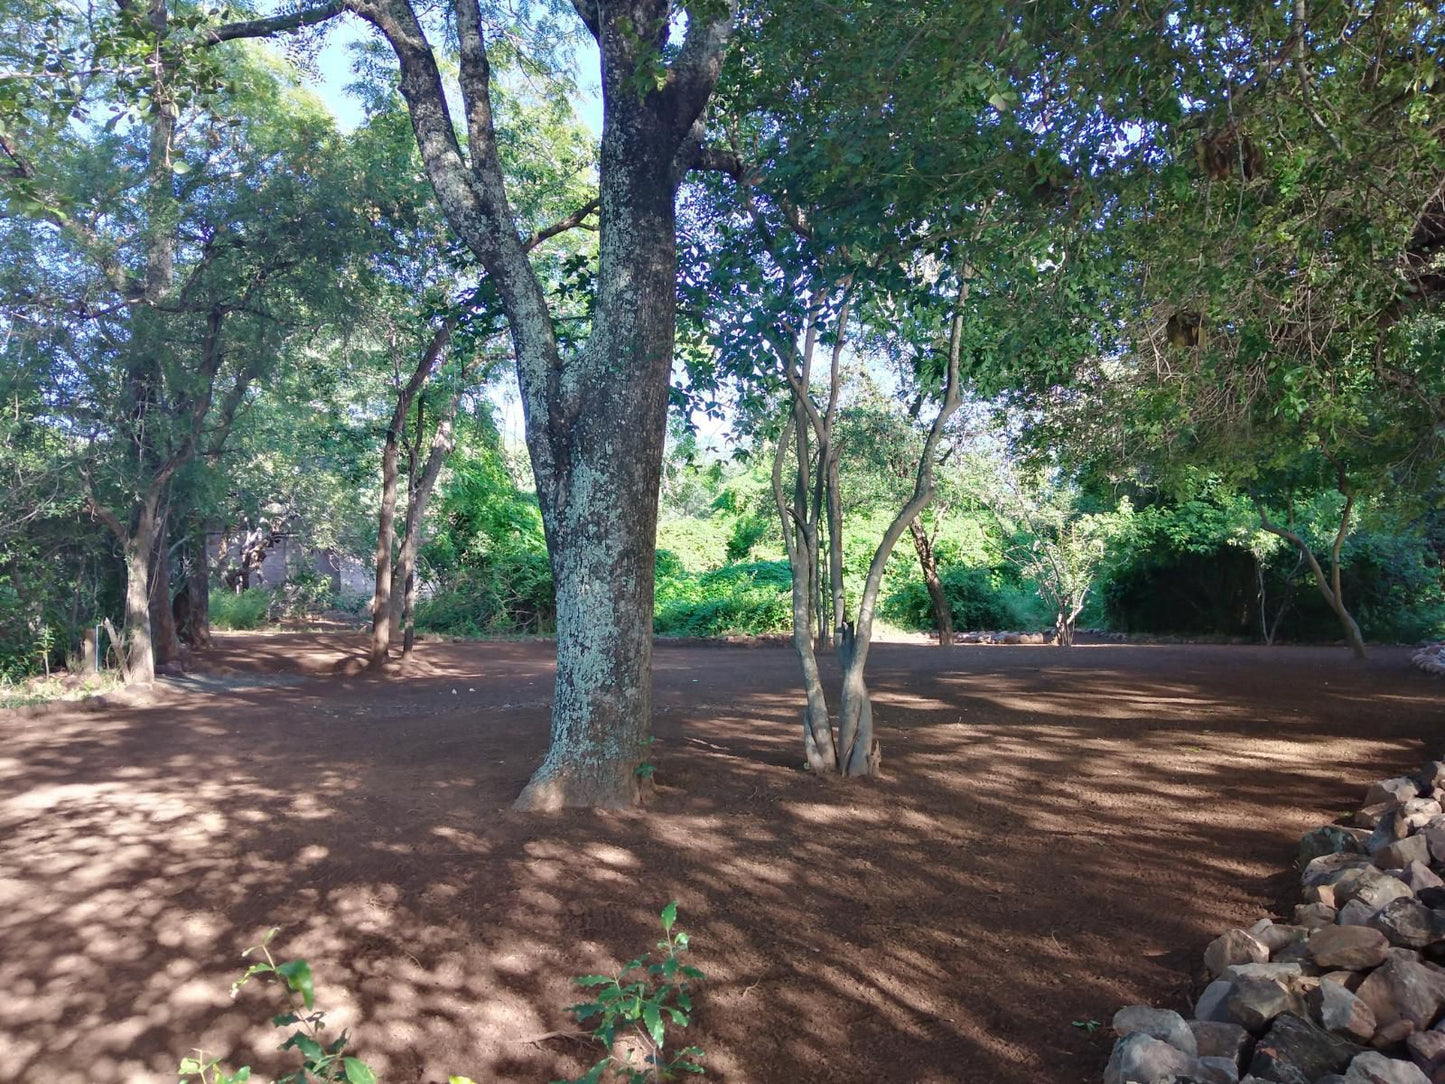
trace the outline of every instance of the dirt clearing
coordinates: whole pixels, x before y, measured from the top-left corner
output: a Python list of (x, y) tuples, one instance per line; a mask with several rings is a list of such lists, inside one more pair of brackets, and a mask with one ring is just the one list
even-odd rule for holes
[(1056, 1082), (1097, 1080), (1108, 1048), (1107, 1021), (1120, 1004), (1147, 1001), (1181, 1009), (1209, 938), (1295, 902), (1291, 856), (1300, 833), (1352, 807), (1366, 782), (1445, 753), (1441, 682), (1408, 666), (1408, 650), (1380, 648), (1362, 665), (1340, 648), (1204, 646), (953, 647), (878, 644), (869, 661), (885, 774), (877, 783), (826, 785), (802, 772), (798, 683), (794, 655), (784, 647), (659, 647), (656, 653), (656, 796), (648, 812), (518, 815), (507, 808), (545, 749), (552, 672), (550, 643), (421, 644), (419, 675), (388, 680), (335, 676), (337, 662), (363, 645), (343, 635), (231, 635), (205, 658), (201, 679), (163, 687), (150, 706), (0, 715), (0, 1079), (48, 1084), (173, 1081), (177, 1060), (196, 1045), (263, 1069), (277, 1065), (265, 987), (228, 998), (241, 950), (278, 925), (277, 951), (312, 962), (321, 1002), (385, 1081), (548, 1082), (590, 1066), (594, 1049), (566, 1037), (573, 976), (608, 969), (653, 944), (657, 911), (676, 898), (706, 980), (687, 1040), (705, 1049), (710, 1080), (745, 1082)]

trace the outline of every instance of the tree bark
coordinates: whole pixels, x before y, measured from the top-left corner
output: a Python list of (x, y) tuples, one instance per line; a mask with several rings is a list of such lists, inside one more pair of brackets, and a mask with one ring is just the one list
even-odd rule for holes
[(931, 603), (939, 646), (950, 646), (953, 638), (953, 626), (951, 608), (940, 580), (937, 559), (932, 540), (918, 518), (910, 522), (908, 528), (919, 562)]
[(378, 538), (374, 557), (375, 579), (374, 594), (371, 607), (372, 623), (369, 651), (369, 666), (374, 669), (382, 666), (388, 659), (391, 628), (390, 615), (393, 564), (394, 522), (397, 486), (397, 430), (391, 426), (386, 433), (382, 459), (382, 486), (378, 516)]
[(129, 683), (148, 684), (155, 680), (155, 656), (152, 639), (150, 586), (157, 516), (154, 500), (143, 501), (132, 528), (123, 542), (126, 577), (123, 637)]
[(404, 590), (392, 594), (391, 614), (393, 634), (403, 632), (403, 655), (410, 654), (413, 638), (410, 623), (416, 596), (416, 565), (425, 515), (442, 467), (455, 444), (454, 419), (461, 400), (459, 394), (451, 397), (438, 421), (431, 443), (427, 459), (420, 472), (413, 474), (400, 545), (393, 575), (393, 583), (400, 582)]
[(170, 588), (171, 571), (169, 537), (169, 509), (163, 507), (157, 518), (150, 571), (150, 586), (151, 630), (156, 667), (175, 665), (181, 660), (181, 645), (175, 621)]
[(804, 680), (805, 704), (803, 715), (803, 731), (805, 758), (811, 770), (817, 774), (828, 774), (838, 771), (838, 759), (828, 707), (817, 659), (811, 610), (813, 598), (806, 532), (795, 509), (789, 505), (784, 495), (782, 476), (783, 462), (792, 443), (794, 419), (791, 415), (783, 427), (774, 459), (772, 480), (775, 503), (780, 518), (792, 579), (793, 647), (798, 655)]

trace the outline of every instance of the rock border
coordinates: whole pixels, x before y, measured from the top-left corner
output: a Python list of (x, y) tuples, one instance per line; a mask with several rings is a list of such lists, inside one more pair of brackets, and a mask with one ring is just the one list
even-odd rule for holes
[(1303, 898), (1288, 924), (1263, 918), (1248, 929), (1230, 929), (1210, 943), (1203, 956), (1211, 981), (1199, 997), (1188, 1020), (1177, 1012), (1140, 1005), (1122, 1008), (1112, 1020), (1117, 1039), (1102, 1081), (1110, 1084), (1445, 1084), (1445, 760), (1427, 763), (1419, 773), (1373, 782), (1349, 826), (1326, 825), (1305, 834), (1299, 843)]
[(1445, 675), (1445, 642), (1426, 645), (1412, 653), (1411, 660), (1414, 665), (1425, 672), (1437, 675)]

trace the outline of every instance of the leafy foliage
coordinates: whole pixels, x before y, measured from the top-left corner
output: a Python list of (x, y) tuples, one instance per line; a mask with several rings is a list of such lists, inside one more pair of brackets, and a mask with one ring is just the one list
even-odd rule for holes
[(693, 1045), (669, 1052), (668, 1029), (687, 1027), (693, 1011), (690, 983), (704, 979), (702, 971), (680, 961), (689, 944), (688, 934), (674, 930), (678, 906), (674, 900), (661, 911), (662, 938), (657, 944), (657, 959), (651, 953), (626, 962), (616, 975), (587, 975), (575, 981), (590, 992), (591, 1000), (570, 1007), (579, 1022), (597, 1021), (592, 1035), (609, 1053), (583, 1076), (562, 1084), (596, 1084), (607, 1079), (639, 1084), (676, 1080), (681, 1073), (701, 1075), (703, 1050)]

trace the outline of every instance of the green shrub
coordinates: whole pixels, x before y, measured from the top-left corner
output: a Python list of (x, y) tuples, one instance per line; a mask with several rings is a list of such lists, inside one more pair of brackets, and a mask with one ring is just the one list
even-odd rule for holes
[[(680, 961), (690, 942), (687, 934), (674, 929), (678, 904), (673, 900), (660, 914), (664, 938), (656, 943), (659, 959), (648, 952), (630, 961), (614, 976), (588, 975), (574, 981), (591, 992), (591, 1001), (569, 1007), (579, 1022), (597, 1021), (591, 1033), (607, 1054), (586, 1073), (572, 1081), (554, 1084), (600, 1084), (605, 1078), (630, 1084), (656, 1084), (677, 1079), (679, 1073), (703, 1075), (702, 1049), (690, 1045), (674, 1052), (669, 1049), (669, 1031), (686, 1027), (692, 1016), (691, 983), (705, 978), (701, 971)], [(277, 930), (270, 929), (259, 944), (245, 950), (242, 957), (259, 957), (231, 987), (231, 998), (254, 978), (275, 979), (283, 999), (282, 1011), (271, 1017), (272, 1026), (291, 1032), (279, 1048), (300, 1058), (300, 1067), (277, 1080), (278, 1084), (376, 1084), (377, 1076), (366, 1063), (345, 1053), (352, 1039), (346, 1030), (327, 1042), (325, 1011), (315, 1007), (314, 975), (306, 960), (276, 961), (268, 947)], [(249, 1066), (229, 1073), (219, 1058), (197, 1048), (178, 1065), (179, 1084), (250, 1084), (252, 1076)], [(447, 1084), (475, 1084), (469, 1077), (450, 1075)]]
[(654, 961), (649, 953), (629, 961), (616, 976), (591, 975), (576, 979), (577, 984), (594, 992), (591, 1001), (570, 1007), (579, 1022), (598, 1020), (592, 1035), (609, 1053), (583, 1076), (562, 1084), (598, 1084), (611, 1069), (612, 1078), (632, 1084), (677, 1080), (677, 1073), (702, 1074), (702, 1049), (692, 1045), (669, 1055), (666, 1044), (669, 1026), (686, 1027), (693, 1011), (689, 982), (705, 978), (701, 971), (680, 961), (688, 946), (688, 934), (674, 930), (678, 904), (674, 900), (660, 913), (664, 938), (656, 943), (662, 958)]
[(417, 629), (449, 635), (468, 636), (514, 633), (542, 633), (555, 629), (556, 611), (550, 566), (545, 551), (517, 547), (491, 552), (458, 570), (446, 585), (417, 603), (415, 619)]
[(212, 626), (219, 629), (236, 630), (249, 630), (258, 628), (265, 623), (271, 602), (270, 593), (263, 588), (255, 587), (238, 593), (213, 589), (209, 596), (209, 612)]
[(670, 563), (665, 566), (669, 574), (661, 575), (665, 565), (659, 563), (654, 628), (661, 635), (708, 637), (728, 635), (756, 635), (785, 631), (791, 628), (791, 575), (786, 561), (773, 561), (730, 565), (696, 576), (676, 571)]
[[(1025, 586), (1011, 581), (1003, 570), (955, 565), (944, 569), (939, 576), (957, 629), (1017, 629), (1041, 627), (1051, 621), (1035, 594)], [(886, 619), (907, 628), (930, 629), (934, 627), (931, 599), (921, 579), (911, 579), (895, 586), (885, 599), (879, 613)]]

